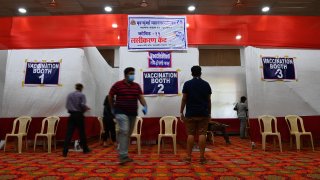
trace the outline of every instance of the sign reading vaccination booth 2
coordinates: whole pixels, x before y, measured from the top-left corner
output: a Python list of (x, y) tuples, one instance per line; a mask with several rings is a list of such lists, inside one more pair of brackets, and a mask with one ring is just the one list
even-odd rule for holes
[(178, 72), (176, 71), (146, 71), (148, 72), (143, 72), (143, 84), (144, 94), (146, 95), (165, 94), (178, 94)]
[(128, 50), (131, 51), (157, 50), (187, 50), (187, 41), (186, 20), (186, 16), (150, 16), (128, 15)]
[(262, 57), (263, 71), (263, 79), (268, 80), (295, 80), (296, 78), (295, 73), (294, 62), (294, 58), (282, 57)]
[(27, 62), (26, 67), (25, 80), (24, 84), (27, 85), (58, 85), (59, 83), (59, 78), (60, 62)]

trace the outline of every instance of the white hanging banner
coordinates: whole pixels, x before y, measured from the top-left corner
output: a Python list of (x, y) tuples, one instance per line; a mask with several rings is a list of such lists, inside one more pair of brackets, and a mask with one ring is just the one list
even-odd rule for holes
[(187, 50), (188, 46), (187, 45), (186, 16), (152, 16), (132, 15), (128, 15), (128, 50), (131, 51), (157, 50)]

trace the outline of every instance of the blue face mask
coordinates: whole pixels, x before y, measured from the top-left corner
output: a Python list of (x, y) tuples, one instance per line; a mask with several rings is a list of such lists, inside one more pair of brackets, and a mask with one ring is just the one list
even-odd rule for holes
[(135, 77), (133, 76), (135, 75), (129, 75), (128, 77), (128, 81), (133, 82)]

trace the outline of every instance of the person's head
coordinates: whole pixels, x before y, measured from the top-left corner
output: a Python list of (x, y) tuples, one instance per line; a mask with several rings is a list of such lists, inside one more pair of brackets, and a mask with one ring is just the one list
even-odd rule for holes
[(243, 96), (240, 98), (240, 102), (244, 103), (247, 99), (245, 96)]
[(201, 67), (199, 66), (193, 66), (191, 69), (192, 76), (195, 77), (200, 77), (201, 75)]
[(132, 67), (127, 67), (124, 71), (124, 75), (126, 80), (129, 82), (133, 82), (134, 81), (135, 69)]
[(80, 83), (76, 83), (78, 84), (75, 84), (75, 89), (79, 91), (82, 91), (83, 87), (84, 86)]

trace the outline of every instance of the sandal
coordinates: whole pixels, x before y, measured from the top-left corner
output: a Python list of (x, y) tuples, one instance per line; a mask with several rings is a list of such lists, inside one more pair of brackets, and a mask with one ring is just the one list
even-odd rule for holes
[(201, 157), (199, 161), (200, 164), (206, 164), (207, 162), (206, 158), (205, 157)]

